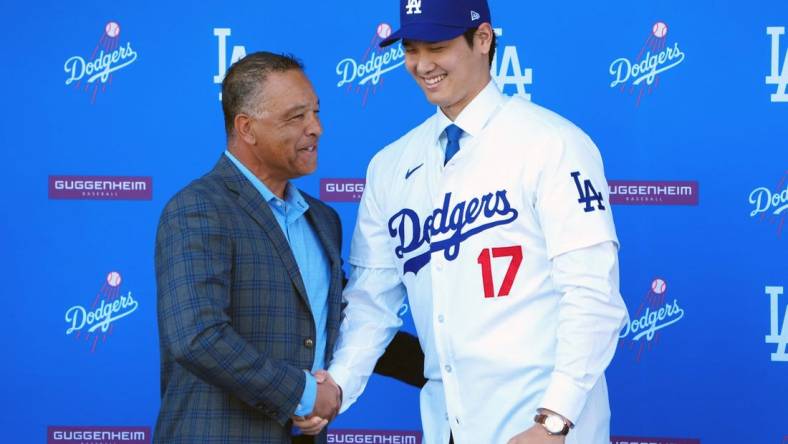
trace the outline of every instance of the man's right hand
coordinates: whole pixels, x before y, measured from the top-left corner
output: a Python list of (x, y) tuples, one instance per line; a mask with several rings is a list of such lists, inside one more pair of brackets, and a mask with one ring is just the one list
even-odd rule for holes
[(316, 416), (330, 421), (334, 419), (339, 412), (341, 405), (341, 390), (331, 376), (326, 372), (320, 372), (315, 375), (318, 382), (317, 389), (317, 396), (313, 412), (309, 416), (311, 417)]

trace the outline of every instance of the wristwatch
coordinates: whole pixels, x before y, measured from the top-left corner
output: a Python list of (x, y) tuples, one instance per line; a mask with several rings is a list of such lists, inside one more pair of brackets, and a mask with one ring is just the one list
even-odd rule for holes
[(573, 425), (556, 414), (547, 413), (545, 414), (538, 414), (534, 417), (534, 421), (539, 424), (541, 424), (549, 435), (557, 435), (566, 436)]

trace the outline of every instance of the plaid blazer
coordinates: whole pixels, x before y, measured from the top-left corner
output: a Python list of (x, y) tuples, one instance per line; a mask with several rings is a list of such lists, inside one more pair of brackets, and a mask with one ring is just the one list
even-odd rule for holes
[[(172, 198), (163, 210), (157, 231), (155, 259), (158, 299), (157, 303), (161, 361), (161, 406), (154, 433), (154, 443), (218, 443), (291, 444), (291, 416), (300, 400), (305, 384), (304, 369), (311, 369), (314, 361), (315, 325), (299, 270), (288, 244), (268, 205), (259, 193), (226, 156), (222, 156), (212, 171), (191, 183)], [(337, 212), (303, 192), (309, 207), (306, 216), (319, 237), (330, 263), (330, 286), (328, 296), (327, 342), (325, 362), (330, 363), (340, 321), (343, 277), (341, 258), (341, 228)], [(315, 443), (325, 443), (326, 434), (324, 430)]]

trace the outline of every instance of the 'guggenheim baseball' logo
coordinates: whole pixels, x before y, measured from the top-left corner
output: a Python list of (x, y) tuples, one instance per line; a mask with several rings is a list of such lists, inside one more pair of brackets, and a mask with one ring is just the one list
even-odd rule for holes
[(108, 336), (112, 335), (115, 322), (132, 314), (138, 309), (139, 304), (130, 291), (123, 295), (120, 289), (122, 278), (118, 272), (114, 271), (108, 274), (105, 281), (95, 296), (92, 303), (89, 307), (78, 305), (73, 306), (66, 310), (65, 321), (69, 326), (64, 333), (68, 336), (74, 334), (74, 338), (90, 343), (91, 352), (95, 351), (100, 337), (104, 343)]
[(362, 106), (366, 104), (369, 95), (377, 93), (377, 88), (383, 84), (383, 75), (398, 68), (405, 63), (403, 47), (399, 42), (387, 48), (380, 48), (379, 43), (391, 34), (391, 26), (386, 23), (380, 23), (363, 56), (359, 59), (348, 57), (340, 60), (336, 67), (336, 73), (339, 77), (337, 88), (346, 86), (348, 92), (362, 93)]
[(623, 436), (610, 436), (611, 444), (701, 444), (700, 439), (678, 438), (661, 438), (645, 437)]
[(674, 68), (685, 60), (685, 54), (681, 51), (677, 42), (669, 46), (666, 39), (669, 27), (663, 22), (659, 21), (654, 24), (651, 32), (635, 58), (631, 60), (625, 57), (616, 58), (610, 65), (609, 72), (613, 77), (609, 87), (613, 88), (620, 85), (621, 92), (626, 92), (629, 83), (629, 94), (634, 94), (635, 88), (639, 87), (635, 106), (639, 106), (643, 94), (651, 94), (652, 90), (657, 88), (659, 84), (659, 74)]
[(396, 431), (374, 430), (340, 430), (332, 429), (327, 436), (327, 442), (330, 444), (370, 443), (386, 443), (409, 444), (416, 444), (422, 442), (422, 433), (415, 431)]
[(49, 176), (48, 184), (49, 194), (49, 199), (73, 199), (96, 200), (152, 200), (152, 177), (124, 176)]
[[(392, 238), (399, 238), (399, 244), (394, 251), (398, 258), (403, 259), (405, 255), (420, 249), (426, 243), (430, 248), (404, 261), (403, 274), (410, 272), (416, 274), (429, 262), (433, 252), (443, 251), (445, 259), (452, 261), (457, 258), (461, 243), (470, 237), (497, 226), (513, 222), (518, 216), (517, 210), (512, 207), (507, 198), (505, 189), (467, 201), (461, 201), (451, 205), (451, 193), (446, 193), (442, 207), (436, 209), (425, 218), (422, 226), (418, 213), (412, 209), (404, 208), (391, 217), (388, 224), (389, 233)], [(438, 240), (431, 239), (437, 236), (441, 238)]]
[(151, 436), (149, 427), (134, 426), (130, 427), (106, 426), (49, 426), (47, 432), (47, 444), (149, 444)]
[(759, 222), (767, 221), (771, 224), (776, 225), (778, 239), (781, 235), (786, 216), (788, 213), (788, 170), (786, 172), (773, 190), (766, 187), (756, 187), (749, 195), (749, 203), (754, 207), (750, 213), (750, 218), (758, 217)]
[(365, 187), (365, 179), (357, 179), (353, 178), (347, 179), (331, 179), (325, 178), (320, 180), (320, 199), (324, 201), (333, 202), (360, 202)]
[(697, 181), (646, 181), (624, 180), (608, 180), (610, 202), (614, 204), (637, 205), (699, 205), (699, 185)]
[(684, 310), (680, 307), (677, 299), (666, 300), (667, 284), (662, 278), (655, 278), (652, 282), (650, 290), (646, 294), (643, 300), (635, 313), (619, 334), (621, 347), (626, 341), (630, 343), (630, 349), (638, 345), (636, 359), (639, 363), (643, 351), (651, 349), (652, 344), (657, 344), (661, 330), (678, 322), (684, 317)]
[(92, 90), (90, 103), (94, 103), (98, 91), (105, 92), (108, 85), (111, 85), (113, 73), (130, 65), (136, 61), (138, 56), (128, 40), (124, 45), (120, 41), (120, 26), (116, 21), (111, 21), (106, 24), (101, 36), (88, 59), (78, 55), (68, 58), (64, 64), (64, 70), (67, 76), (65, 85), (74, 85), (75, 90), (82, 88), (86, 93)]

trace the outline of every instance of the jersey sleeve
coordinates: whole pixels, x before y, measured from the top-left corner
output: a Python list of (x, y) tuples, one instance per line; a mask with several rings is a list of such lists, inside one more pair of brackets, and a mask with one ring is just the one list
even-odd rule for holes
[(552, 263), (553, 288), (562, 295), (559, 304), (556, 356), (549, 384), (539, 405), (558, 413), (576, 424), (586, 404), (590, 393), (599, 381), (612, 359), (618, 343), (618, 334), (628, 318), (626, 307), (620, 293), (617, 247), (611, 241), (576, 250), (557, 256)]
[(536, 208), (540, 225), (544, 233), (547, 251), (550, 259), (567, 252), (607, 241), (611, 241), (618, 245), (609, 200), (609, 189), (604, 173), (601, 156), (597, 148), (588, 136), (575, 127), (558, 129), (558, 135), (548, 148), (536, 191)]
[(390, 241), (391, 237), (388, 232), (388, 223), (379, 203), (382, 202), (380, 194), (384, 187), (380, 186), (381, 177), (377, 170), (376, 166), (380, 164), (380, 159), (377, 155), (369, 164), (365, 188), (360, 204), (355, 228), (351, 243), (348, 261), (351, 265), (368, 268), (396, 268)]
[(333, 358), (328, 370), (343, 391), (342, 412), (351, 406), (363, 392), (377, 362), (402, 324), (402, 320), (397, 313), (405, 298), (405, 289), (395, 269), (375, 269), (352, 266), (348, 283), (343, 292), (343, 301), (346, 305)]

